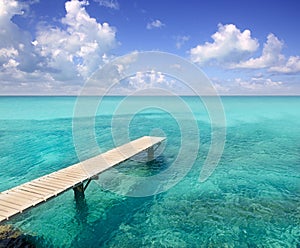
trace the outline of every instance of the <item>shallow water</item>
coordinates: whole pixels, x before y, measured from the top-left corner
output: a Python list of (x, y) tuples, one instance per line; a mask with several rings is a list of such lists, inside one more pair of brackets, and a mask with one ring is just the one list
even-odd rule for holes
[[(123, 195), (112, 192), (102, 187), (100, 182), (92, 182), (86, 192), (85, 202), (76, 203), (71, 190), (50, 201), (20, 215), (10, 222), (25, 232), (34, 236), (34, 241), (38, 247), (210, 247), (300, 247), (300, 97), (222, 97), (226, 116), (227, 130), (225, 150), (218, 166), (210, 178), (203, 183), (199, 183), (199, 175), (209, 148), (211, 135), (208, 115), (200, 101), (192, 97), (183, 97), (191, 108), (200, 131), (200, 147), (196, 160), (188, 174), (170, 189), (160, 194), (146, 197), (129, 197), (123, 194), (137, 187), (131, 180), (118, 181), (108, 172), (102, 177), (118, 188)], [(72, 134), (72, 116), (76, 97), (0, 97), (0, 191), (2, 191), (77, 162), (78, 159)], [(133, 177), (145, 177), (158, 174), (170, 168), (181, 148), (180, 121), (174, 119), (172, 115), (156, 108), (150, 108), (133, 116), (128, 113), (112, 115), (123, 97), (106, 97), (97, 112), (95, 123), (95, 133), (100, 149), (91, 149), (83, 131), (79, 140), (86, 145), (85, 155), (88, 157), (115, 147), (111, 126), (112, 119), (121, 124), (130, 118), (130, 125), (115, 131), (114, 135), (121, 137), (118, 142), (126, 142), (122, 134), (128, 129), (131, 139), (150, 134), (164, 134), (167, 138), (165, 148), (155, 161), (148, 163), (141, 163), (134, 160), (126, 162), (116, 167), (119, 172)], [(130, 100), (130, 104), (140, 104), (146, 102), (170, 101), (172, 106), (172, 99), (159, 97), (149, 98), (137, 97)], [(180, 113), (187, 130), (192, 120), (184, 113)], [(79, 120), (87, 127), (91, 124), (84, 117)], [(183, 155), (187, 162), (191, 155), (188, 150)], [(182, 164), (182, 170), (190, 165)], [(196, 133), (190, 132), (189, 136), (194, 137)]]

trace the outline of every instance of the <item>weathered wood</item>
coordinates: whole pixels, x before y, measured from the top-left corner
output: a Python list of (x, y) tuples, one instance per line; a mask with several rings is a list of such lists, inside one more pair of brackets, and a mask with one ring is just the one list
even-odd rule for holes
[[(92, 179), (97, 179), (97, 175), (110, 168), (127, 160), (141, 152), (148, 150), (148, 159), (154, 160), (154, 145), (158, 145), (166, 138), (158, 137), (145, 136), (96, 156), (68, 167), (33, 180), (29, 182), (0, 193), (0, 223), (11, 218), (11, 217), (60, 194), (72, 188), (74, 189), (75, 196), (76, 200), (80, 200), (84, 199), (84, 191)], [(82, 184), (87, 180), (87, 185)]]

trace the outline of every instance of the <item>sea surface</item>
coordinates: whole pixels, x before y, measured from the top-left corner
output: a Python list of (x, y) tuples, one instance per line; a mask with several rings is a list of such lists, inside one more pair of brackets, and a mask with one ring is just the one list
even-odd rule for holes
[[(164, 135), (167, 139), (154, 161), (145, 163), (133, 159), (116, 166), (117, 172), (136, 177), (147, 177), (158, 175), (172, 166), (182, 147), (186, 145), (199, 146), (194, 162), (189, 165), (194, 149), (186, 150), (183, 154), (182, 170), (187, 169), (187, 173), (172, 188), (160, 193), (142, 197), (128, 196), (134, 187), (140, 187), (126, 179), (117, 181), (118, 189), (113, 191), (103, 187), (100, 181), (93, 181), (87, 188), (84, 201), (76, 203), (72, 189), (67, 192), (12, 219), (9, 223), (31, 236), (31, 241), (38, 247), (295, 247), (300, 248), (300, 97), (221, 97), (226, 119), (226, 140), (223, 154), (213, 174), (204, 182), (199, 182), (199, 176), (210, 147), (212, 130), (209, 113), (200, 99), (196, 97), (181, 97), (182, 101), (187, 104), (189, 113), (178, 108), (174, 97), (136, 97), (129, 99), (122, 97), (86, 98), (86, 103), (102, 100), (91, 119), (89, 110), (85, 115), (75, 113), (77, 97), (14, 97), (0, 97), (0, 192), (75, 163), (82, 159), (82, 153), (87, 158), (108, 150), (120, 144), (145, 135)], [(89, 136), (85, 136), (85, 130), (94, 129), (94, 135), (99, 147), (90, 147)], [(81, 124), (82, 132), (77, 132), (74, 137), (74, 121)], [(107, 171), (106, 180), (116, 184), (115, 177)], [(117, 111), (124, 101), (127, 101), (122, 111)], [(197, 131), (188, 127), (196, 122)], [(131, 112), (136, 106), (142, 106), (139, 111)], [(219, 128), (225, 128), (223, 123)], [(175, 175), (169, 175), (171, 180)]]

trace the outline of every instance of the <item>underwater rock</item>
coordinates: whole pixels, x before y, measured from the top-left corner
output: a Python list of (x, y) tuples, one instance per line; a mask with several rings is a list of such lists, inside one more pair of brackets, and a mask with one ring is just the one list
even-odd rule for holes
[(10, 225), (0, 225), (0, 248), (25, 248), (32, 248), (36, 247), (32, 244), (30, 242), (28, 239), (28, 236), (24, 234), (20, 231), (14, 228)]

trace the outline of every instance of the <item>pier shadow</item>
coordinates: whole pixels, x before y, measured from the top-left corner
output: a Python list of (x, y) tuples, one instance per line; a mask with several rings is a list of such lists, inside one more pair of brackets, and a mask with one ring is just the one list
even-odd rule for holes
[(147, 161), (144, 156), (139, 155), (132, 158), (123, 163), (118, 165), (114, 167), (116, 169), (121, 173), (125, 175), (130, 175), (140, 177), (146, 177), (155, 175), (167, 169), (170, 165), (164, 155), (161, 155), (150, 161)]
[(169, 166), (166, 160), (165, 156), (161, 155), (156, 158), (156, 159), (146, 162), (145, 164), (151, 173), (152, 174), (157, 174), (161, 172), (162, 171), (166, 170)]

